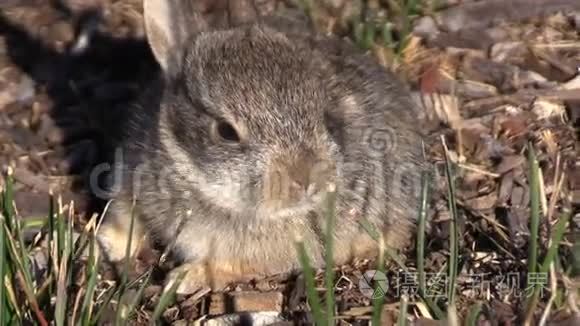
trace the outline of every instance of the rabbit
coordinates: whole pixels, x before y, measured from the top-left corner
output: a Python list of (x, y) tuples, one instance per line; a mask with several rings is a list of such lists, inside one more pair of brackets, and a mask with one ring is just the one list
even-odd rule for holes
[(327, 214), (333, 214), (333, 262), (337, 265), (347, 264), (357, 258), (375, 258), (379, 251), (378, 235), (383, 237), (385, 246), (397, 250), (410, 245), (418, 214), (422, 173), (426, 168), (422, 145), (423, 135), (416, 121), (420, 114), (404, 84), (391, 72), (346, 39), (317, 33), (309, 19), (296, 10), (274, 12), (266, 16), (246, 16), (219, 28), (213, 28), (187, 0), (144, 0), (144, 23), (148, 43), (159, 68), (159, 79), (153, 81), (134, 110), (107, 189), (110, 202), (98, 231), (98, 242), (108, 261), (118, 262), (125, 258), (129, 233), (133, 224), (130, 253), (136, 252), (140, 238), (168, 247), (180, 264), (167, 275), (167, 287), (181, 277), (177, 293), (191, 293), (202, 288), (220, 291), (232, 284), (301, 270), (295, 243), (302, 241), (314, 268), (325, 268), (325, 235)]

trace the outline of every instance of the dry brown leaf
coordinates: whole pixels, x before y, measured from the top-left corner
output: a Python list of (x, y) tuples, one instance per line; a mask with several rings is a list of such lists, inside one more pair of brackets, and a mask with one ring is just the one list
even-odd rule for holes
[(455, 96), (437, 93), (425, 94), (414, 92), (413, 97), (418, 105), (420, 105), (425, 110), (428, 120), (438, 120), (443, 123), (448, 125), (453, 129), (459, 129), (462, 118), (459, 109), (459, 99)]
[(554, 117), (558, 117), (562, 118), (565, 114), (565, 108), (563, 104), (557, 101), (547, 100), (539, 98), (535, 100), (532, 106), (532, 112), (536, 115), (537, 119), (541, 120), (548, 119)]

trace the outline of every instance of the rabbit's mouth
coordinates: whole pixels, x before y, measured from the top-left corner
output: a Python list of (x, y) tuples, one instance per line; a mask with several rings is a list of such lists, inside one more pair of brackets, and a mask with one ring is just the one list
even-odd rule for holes
[(325, 203), (328, 193), (326, 190), (315, 192), (310, 189), (300, 197), (294, 200), (272, 199), (258, 203), (256, 210), (256, 217), (259, 219), (275, 219), (294, 218), (304, 216), (313, 211), (317, 211), (324, 208)]

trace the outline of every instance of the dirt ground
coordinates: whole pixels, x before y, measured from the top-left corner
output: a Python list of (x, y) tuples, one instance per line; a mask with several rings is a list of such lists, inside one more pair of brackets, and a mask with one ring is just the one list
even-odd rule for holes
[[(453, 6), (439, 9), (434, 15), (414, 18), (409, 40), (400, 55), (388, 47), (371, 46), (369, 52), (408, 82), (417, 100), (425, 109), (430, 136), (426, 141), (426, 151), (436, 171), (428, 217), (431, 221), (425, 251), (428, 271), (435, 273), (443, 267), (448, 255), (449, 217), (444, 159), (445, 149), (456, 165), (460, 233), (459, 312), (463, 316), (473, 302), (481, 301), (485, 305), (479, 325), (503, 325), (522, 324), (523, 298), (505, 292), (506, 281), (517, 279), (520, 291), (526, 287), (526, 262), (529, 235), (530, 197), (526, 146), (531, 142), (537, 154), (542, 174), (542, 215), (539, 238), (541, 248), (547, 248), (553, 226), (563, 212), (570, 211), (572, 218), (559, 252), (560, 263), (570, 268), (564, 274), (556, 273), (561, 296), (549, 316), (554, 325), (579, 325), (576, 274), (580, 269), (580, 258), (575, 255), (575, 241), (580, 215), (580, 5), (572, 1), (548, 1), (530, 0), (530, 8), (500, 7), (497, 1), (449, 1)], [(140, 2), (136, 0), (71, 0), (60, 2), (45, 0), (3, 0), (0, 4), (0, 166), (14, 168), (16, 205), (22, 218), (45, 216), (48, 209), (47, 193), (61, 194), (64, 202), (73, 201), (80, 223), (103, 206), (87, 193), (87, 183), (96, 166), (110, 159), (123, 127), (124, 116), (143, 85), (157, 73), (157, 67), (144, 40)], [(194, 320), (202, 316), (237, 309), (223, 300), (281, 312), (290, 320), (303, 323), (311, 318), (304, 305), (304, 289), (300, 278), (283, 281), (275, 278), (250, 284), (241, 284), (233, 288), (229, 299), (209, 294), (181, 298), (163, 315), (167, 322)], [(360, 265), (340, 267), (337, 286), (338, 312), (345, 324), (359, 324), (369, 320), (370, 300), (359, 292), (358, 281), (369, 265), (363, 261)], [(317, 16), (322, 29), (347, 36), (352, 34), (344, 20), (346, 15), (358, 9), (348, 4), (340, 10), (336, 0)], [(399, 297), (393, 285), (386, 294), (384, 324), (397, 320)], [(136, 323), (145, 322), (160, 289), (158, 284), (148, 289)], [(422, 325), (430, 325), (421, 305), (409, 305), (409, 318)], [(376, 5), (377, 16), (390, 15), (388, 2), (368, 1)], [(547, 289), (535, 315), (539, 320), (553, 291)], [(262, 0), (256, 5), (266, 13), (282, 1)], [(413, 271), (415, 252), (409, 251), (405, 257)], [(472, 276), (479, 275), (489, 282), (485, 290)], [(150, 259), (144, 258), (135, 268), (138, 273)], [(84, 9), (99, 8), (100, 15)], [(398, 273), (393, 264), (389, 277)], [(402, 23), (395, 20), (395, 29)]]

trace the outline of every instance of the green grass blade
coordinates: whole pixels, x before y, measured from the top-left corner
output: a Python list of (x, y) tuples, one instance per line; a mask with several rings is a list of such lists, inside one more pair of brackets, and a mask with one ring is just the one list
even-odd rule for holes
[(573, 244), (571, 250), (571, 257), (570, 276), (574, 277), (578, 277), (580, 274), (580, 233), (578, 234), (573, 234), (572, 237)]
[(7, 285), (5, 281), (6, 277), (6, 268), (8, 261), (6, 258), (6, 252), (5, 243), (6, 239), (5, 230), (5, 220), (4, 215), (0, 212), (0, 277), (2, 281), (2, 285), (0, 287), (0, 325), (7, 325), (8, 316), (7, 315), (8, 310), (6, 306), (8, 299), (5, 289)]
[(334, 235), (335, 212), (336, 196), (335, 188), (330, 190), (328, 197), (328, 201), (327, 203), (328, 211), (326, 215), (326, 230), (325, 253), (325, 263), (326, 267), (325, 272), (326, 302), (326, 314), (328, 320), (333, 320), (335, 306), (334, 291), (334, 266), (333, 257)]
[[(398, 326), (406, 326), (407, 324), (407, 314), (408, 304), (408, 300), (406, 295), (401, 296), (400, 308), (400, 312), (399, 317), (397, 323)], [(380, 324), (376, 324), (374, 325), (378, 325)]]
[(48, 225), (48, 221), (47, 217), (30, 217), (32, 218), (27, 217), (27, 218), (21, 220), (21, 230), (23, 231), (38, 230), (34, 239), (34, 240), (27, 244), (26, 250), (29, 252), (32, 252), (34, 248), (39, 245), (39, 241), (43, 238), (46, 233), (46, 229)]
[(383, 24), (381, 32), (382, 39), (383, 43), (383, 47), (384, 46), (391, 49), (395, 48), (395, 42), (393, 39), (391, 24), (392, 23), (388, 22), (384, 24)]
[(57, 292), (55, 314), (55, 320), (57, 326), (64, 326), (65, 324), (66, 304), (67, 300), (66, 273), (67, 266), (66, 264), (66, 260), (62, 260), (60, 265), (58, 278), (57, 281)]
[(20, 251), (17, 244), (17, 240), (5, 229), (6, 240), (10, 250), (8, 251), (10, 255), (11, 261), (15, 263), (16, 270), (14, 274), (19, 281), (20, 288), (23, 290), (30, 306), (41, 324), (42, 325), (47, 325), (46, 321), (43, 314), (38, 307), (38, 303), (35, 296), (33, 291), (34, 287), (32, 283), (27, 281), (25, 277), (24, 265), (22, 259), (19, 255)]
[(167, 289), (163, 292), (160, 298), (158, 303), (155, 308), (151, 321), (151, 325), (155, 325), (155, 324), (159, 319), (166, 308), (174, 301), (175, 293), (179, 285), (183, 280), (185, 276), (187, 271), (183, 270), (177, 277), (174, 283)]
[(14, 220), (15, 214), (14, 209), (13, 186), (12, 169), (8, 167), (8, 172), (6, 175), (5, 184), (5, 188), (3, 194), (3, 213), (6, 220), (6, 223), (10, 231), (15, 229), (14, 223), (15, 219)]
[(556, 260), (559, 246), (562, 239), (571, 214), (570, 211), (565, 211), (561, 216), (555, 226), (553, 233), (551, 237), (551, 244), (547, 252), (543, 262), (539, 270), (540, 273), (548, 273), (551, 263)]
[[(367, 219), (361, 218), (358, 223), (369, 236), (373, 239), (378, 242), (380, 241), (380, 234), (376, 230), (374, 226), (369, 223)], [(387, 247), (385, 250), (386, 255), (398, 265), (402, 269), (408, 274), (409, 271), (402, 258), (394, 251)]]
[(537, 268), (538, 242), (537, 243), (540, 215), (540, 190), (539, 169), (539, 165), (531, 142), (528, 146), (528, 161), (530, 170), (529, 173), (530, 197), (531, 210), (530, 225), (530, 241), (529, 250), (528, 269), (528, 273), (532, 273), (536, 272)]
[(401, 16), (403, 25), (401, 29), (401, 45), (399, 49), (400, 50), (404, 49), (404, 47), (403, 40), (409, 35), (410, 25), (410, 16), (409, 18), (410, 10), (409, 5), (410, 1), (408, 2), (402, 6), (403, 12)]
[(444, 318), (444, 314), (438, 306), (431, 299), (426, 296), (426, 284), (425, 261), (425, 233), (427, 212), (430, 195), (430, 173), (426, 170), (422, 175), (422, 180), (420, 202), (417, 232), (417, 243), (416, 247), (417, 253), (417, 264), (418, 282), (419, 292), (424, 302), (439, 319)]
[[(12, 189), (12, 168), (9, 167), (6, 175), (4, 188), (2, 192), (2, 202), (0, 214), (0, 233), (0, 255), (2, 256), (2, 260), (0, 263), (0, 277), (2, 277), (2, 286), (0, 286), (0, 325), (7, 325), (12, 318), (12, 315), (7, 304), (11, 301), (8, 295), (8, 281), (12, 279), (12, 275), (10, 267), (10, 262), (7, 245), (7, 236), (12, 227), (14, 211), (13, 205), (14, 203)], [(17, 305), (13, 304), (14, 308), (17, 308)]]
[(416, 248), (417, 252), (417, 261), (418, 283), (420, 293), (423, 295), (426, 293), (425, 266), (425, 234), (426, 222), (428, 199), (429, 186), (428, 179), (428, 174), (429, 173), (425, 172), (422, 177), (422, 182), (419, 213), (417, 233), (417, 244)]
[(58, 237), (62, 245), (62, 254), (60, 261), (59, 274), (57, 280), (57, 295), (55, 313), (57, 326), (64, 326), (66, 318), (67, 304), (68, 295), (67, 290), (71, 281), (72, 274), (70, 270), (71, 266), (72, 246), (72, 223), (65, 223), (63, 215), (60, 210), (57, 217), (58, 225)]
[(23, 230), (27, 230), (33, 228), (43, 228), (47, 225), (48, 221), (49, 220), (45, 217), (27, 217), (22, 221), (21, 228)]
[[(557, 257), (558, 249), (567, 225), (569, 219), (571, 214), (568, 210), (562, 214), (555, 226), (551, 238), (551, 244), (541, 265), (538, 271), (541, 274), (547, 274), (552, 263), (557, 263)], [(527, 304), (526, 315), (529, 320), (535, 310), (540, 298), (540, 295), (542, 284), (534, 284), (531, 295), (528, 300)]]
[(431, 310), (437, 319), (438, 320), (442, 320), (445, 318), (445, 314), (437, 304), (428, 297), (423, 297), (422, 300)]
[(87, 288), (83, 302), (81, 310), (81, 325), (89, 325), (91, 315), (94, 308), (94, 304), (93, 300), (94, 296), (94, 291), (96, 286), (98, 273), (98, 268), (100, 261), (100, 257), (95, 257), (95, 241), (96, 243), (94, 232), (90, 235), (89, 244), (89, 256), (88, 261), (86, 266), (87, 270), (88, 278)]
[(466, 326), (477, 326), (477, 322), (482, 309), (482, 304), (483, 303), (479, 302), (475, 304), (470, 308), (468, 315), (466, 319)]
[[(528, 265), (528, 275), (535, 274), (538, 270), (538, 240), (540, 217), (540, 196), (541, 191), (540, 186), (540, 181), (539, 164), (531, 141), (528, 145), (528, 158), (529, 172), (528, 179), (530, 190), (530, 235), (529, 242)], [(531, 321), (536, 306), (539, 300), (539, 296), (540, 284), (535, 284), (531, 286), (531, 295), (527, 298), (526, 307), (526, 321)]]
[(359, 20), (355, 20), (353, 23), (353, 36), (354, 40), (356, 43), (360, 48), (364, 48), (365, 46), (364, 40), (365, 24)]
[[(22, 306), (18, 303), (16, 297), (15, 288), (12, 281), (13, 277), (12, 278), (13, 272), (12, 274), (11, 268), (7, 268), (7, 274), (6, 278), (4, 282), (6, 297), (7, 301), (5, 307), (5, 320), (12, 324), (22, 324), (23, 315), (25, 312), (21, 310)], [(14, 322), (18, 320), (18, 323)]]
[[(381, 325), (381, 317), (383, 306), (384, 300), (386, 293), (383, 292), (383, 289), (380, 289), (380, 296), (376, 298), (373, 297), (372, 325)], [(384, 253), (385, 249), (384, 237), (381, 236), (379, 243), (379, 254), (377, 258), (377, 270), (379, 275), (383, 275), (385, 271), (385, 263), (384, 259), (386, 254)], [(376, 295), (380, 286), (377, 281), (377, 286), (373, 292)]]
[(74, 262), (73, 258), (74, 248), (75, 243), (73, 239), (74, 239), (74, 216), (72, 208), (69, 212), (69, 223), (66, 223), (67, 227), (66, 241), (67, 241), (66, 246), (66, 254), (65, 256), (68, 261), (68, 266), (70, 266), (69, 272), (67, 276), (67, 284), (71, 284), (73, 275), (72, 270)]
[(27, 247), (25, 245), (23, 233), (21, 227), (21, 223), (20, 219), (15, 217), (14, 220), (15, 231), (14, 229), (15, 238), (18, 240), (18, 253), (23, 266), (23, 271), (22, 269), (23, 276), (26, 282), (30, 287), (31, 289), (35, 289), (33, 284), (29, 259), (29, 255), (27, 251)]
[(117, 292), (117, 287), (108, 289), (108, 292), (103, 300), (99, 309), (96, 314), (92, 317), (90, 325), (97, 325), (102, 315), (107, 308), (110, 303), (112, 299), (116, 294)]
[[(92, 318), (91, 324), (97, 324), (100, 318), (113, 298), (115, 296), (118, 294), (119, 288), (115, 287), (109, 289), (107, 294), (106, 294), (105, 298), (102, 302), (101, 306), (96, 314)], [(153, 273), (151, 269), (140, 275), (137, 279), (131, 282), (127, 286), (128, 288), (132, 287), (140, 282), (145, 278), (150, 279), (148, 274)]]
[(62, 210), (62, 204), (59, 197), (56, 219), (57, 237), (57, 247), (58, 257), (57, 261), (60, 265), (64, 256), (65, 244), (65, 237), (66, 232), (64, 218)]
[[(22, 313), (19, 309), (19, 306), (17, 302), (13, 284), (12, 283), (12, 274), (11, 269), (9, 263), (5, 267), (5, 276), (3, 284), (4, 292), (4, 299), (6, 300), (4, 303), (3, 317), (0, 317), (4, 319), (4, 321), (16, 320), (21, 321), (22, 317)], [(17, 324), (22, 324), (21, 322)]]
[(448, 190), (448, 203), (451, 220), (450, 227), (450, 233), (449, 237), (450, 245), (449, 273), (448, 277), (449, 281), (448, 295), (449, 303), (454, 303), (455, 297), (455, 290), (457, 273), (458, 257), (458, 230), (457, 223), (458, 215), (456, 201), (455, 179), (452, 168), (452, 164), (447, 152), (445, 152), (445, 161)]
[[(528, 179), (530, 190), (530, 233), (528, 259), (528, 276), (536, 273), (538, 266), (537, 260), (538, 252), (538, 234), (540, 215), (540, 192), (539, 165), (532, 143), (528, 143), (528, 160), (529, 170)], [(526, 315), (530, 316), (537, 303), (537, 286), (533, 287), (531, 296), (528, 297), (527, 304)]]
[(13, 189), (12, 169), (9, 169), (6, 178), (6, 185), (4, 203), (4, 214), (8, 221), (7, 222), (10, 231), (18, 241), (18, 253), (20, 256), (20, 260), (23, 265), (24, 269), (22, 272), (27, 284), (32, 285), (32, 279), (30, 265), (21, 227), (21, 221), (16, 215), (14, 210)]
[(365, 29), (363, 41), (364, 47), (364, 49), (371, 49), (375, 41), (376, 33), (376, 27), (374, 23), (375, 22), (366, 22), (365, 25)]
[(311, 0), (300, 0), (299, 3), (300, 7), (301, 5), (301, 10), (309, 16), (311, 16), (314, 9), (313, 4)]
[(310, 304), (315, 321), (316, 325), (328, 325), (328, 324), (324, 317), (323, 312), (318, 295), (316, 290), (315, 279), (314, 271), (311, 266), (309, 260), (303, 241), (297, 241), (296, 244), (298, 254), (303, 271), (306, 287), (308, 300)]
[[(81, 232), (72, 246), (74, 249), (72, 253), (72, 260), (75, 261), (81, 258), (86, 251), (87, 246), (89, 246), (90, 246), (91, 236), (86, 231), (82, 231), (84, 232)], [(90, 247), (89, 247), (89, 251), (90, 251)]]
[[(56, 230), (55, 225), (55, 216), (56, 214), (54, 196), (52, 190), (49, 193), (49, 205), (48, 228), (48, 259), (47, 263), (48, 267), (49, 278), (56, 280), (57, 278), (55, 274), (55, 259), (54, 235)], [(47, 289), (47, 293), (53, 293), (53, 282), (49, 282)], [(56, 261), (58, 261), (57, 257)]]
[(125, 311), (122, 315), (122, 317), (121, 321), (123, 325), (125, 325), (127, 320), (130, 318), (133, 312), (137, 306), (141, 301), (143, 297), (144, 291), (147, 287), (149, 285), (152, 272), (151, 268), (147, 273), (147, 274), (141, 285), (138, 290), (138, 291), (135, 296), (131, 302), (127, 307)]

